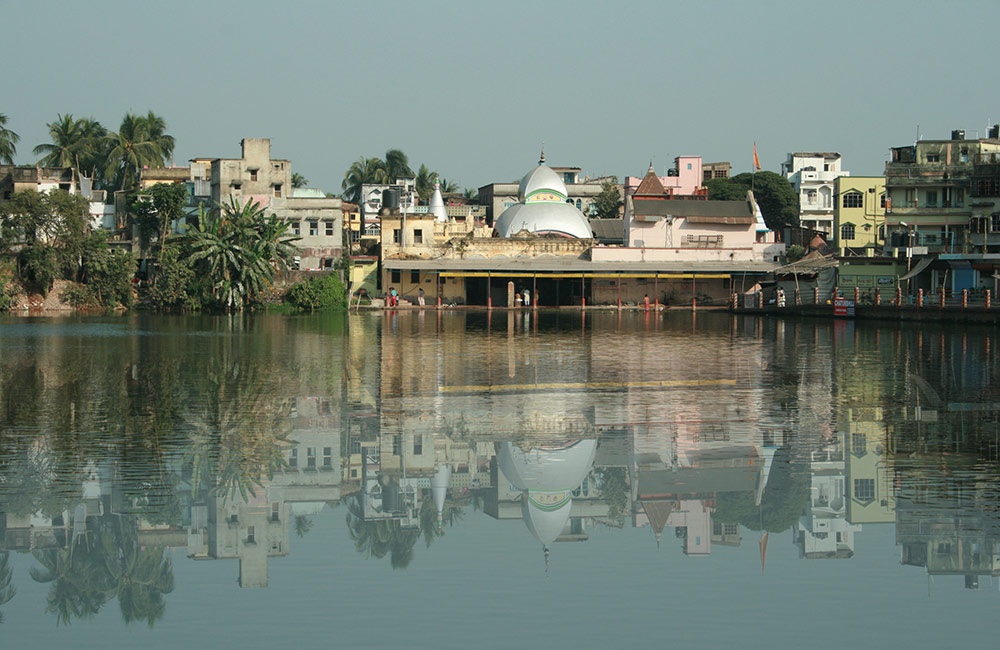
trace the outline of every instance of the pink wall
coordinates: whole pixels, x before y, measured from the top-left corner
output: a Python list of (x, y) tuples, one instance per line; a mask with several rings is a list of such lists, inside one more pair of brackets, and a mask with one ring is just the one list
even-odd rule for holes
[[(675, 194), (689, 195), (694, 194), (696, 189), (702, 186), (703, 180), (702, 161), (700, 156), (680, 156), (675, 159), (675, 166), (678, 171), (678, 176), (663, 176), (659, 178), (665, 188), (672, 189)], [(641, 182), (642, 178), (628, 176), (624, 182), (626, 196), (632, 194)]]

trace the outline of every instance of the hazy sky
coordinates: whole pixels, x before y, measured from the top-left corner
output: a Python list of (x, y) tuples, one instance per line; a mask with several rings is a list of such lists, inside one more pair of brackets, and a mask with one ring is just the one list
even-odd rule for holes
[(94, 117), (114, 131), (127, 111), (153, 110), (164, 117), (176, 140), (175, 163), (197, 156), (238, 157), (241, 137), (271, 137), (273, 157), (286, 158), (315, 185), (337, 193), (346, 168), (360, 156), (380, 156), (389, 148), (403, 148), (415, 168), (421, 161), (464, 188), (520, 178), (535, 162), (543, 140), (550, 165), (578, 165), (588, 174), (641, 175), (652, 158), (661, 174), (678, 154), (699, 154), (707, 161), (730, 160), (736, 171), (748, 171), (755, 139), (763, 166), (777, 172), (788, 151), (831, 150), (843, 153), (845, 168), (856, 174), (881, 174), (889, 147), (906, 144), (916, 137), (946, 138), (952, 128), (965, 128), (970, 138), (1000, 117), (998, 74), (1000, 1), (951, 2), (635, 2), (268, 2), (261, 0), (150, 3), (93, 1), (84, 3), (0, 0), (8, 62), (0, 95), (0, 111), (21, 137), (16, 163), (33, 163), (32, 147), (48, 140), (45, 124), (61, 113)]

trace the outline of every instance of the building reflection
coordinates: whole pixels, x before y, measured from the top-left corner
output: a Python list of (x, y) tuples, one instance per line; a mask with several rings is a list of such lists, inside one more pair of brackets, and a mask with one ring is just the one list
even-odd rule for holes
[[(802, 559), (850, 559), (868, 526), (893, 525), (902, 563), (936, 576), (961, 576), (969, 588), (1000, 571), (996, 465), (1000, 397), (988, 353), (974, 359), (962, 351), (960, 338), (941, 339), (910, 332), (734, 318), (726, 330), (698, 334), (636, 314), (437, 313), (347, 316), (334, 332), (303, 331), (287, 324), (259, 334), (268, 345), (286, 346), (282, 365), (263, 352), (222, 350), (225, 363), (188, 369), (171, 366), (177, 384), (160, 389), (145, 378), (153, 370), (132, 359), (107, 371), (107, 386), (126, 376), (134, 388), (128, 413), (116, 416), (120, 432), (92, 440), (76, 434), (99, 428), (88, 416), (89, 401), (61, 403), (67, 351), (40, 350), (36, 359), (8, 359), (4, 391), (43, 413), (73, 413), (62, 438), (49, 421), (0, 440), (0, 552), (33, 552), (38, 560), (99, 581), (99, 593), (111, 593), (109, 573), (92, 573), (99, 543), (146, 554), (160, 581), (136, 620), (162, 615), (163, 598), (173, 587), (167, 552), (175, 548), (191, 561), (230, 560), (240, 588), (266, 588), (272, 570), (318, 518), (336, 508), (359, 555), (403, 569), (437, 539), (478, 511), (526, 532), (519, 539), (554, 559), (601, 528), (648, 528), (648, 553), (672, 538), (686, 557), (741, 546), (744, 535), (788, 534)], [(169, 397), (179, 406), (160, 424), (145, 415)], [(710, 336), (712, 346), (695, 346), (696, 336)]]

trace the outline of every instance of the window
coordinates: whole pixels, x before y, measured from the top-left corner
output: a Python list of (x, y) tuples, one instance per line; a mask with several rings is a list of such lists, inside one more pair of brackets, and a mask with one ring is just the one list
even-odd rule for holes
[(250, 171), (249, 169), (250, 180), (254, 182), (258, 181), (258, 170), (256, 169), (251, 169)]
[(401, 229), (393, 229), (393, 243), (395, 244), (399, 244), (401, 240), (400, 237), (401, 233)]
[(884, 225), (879, 225), (877, 231), (877, 237), (879, 241), (884, 241), (885, 239), (885, 225), (883, 224)]
[(232, 186), (234, 191), (240, 191), (242, 186), (242, 184), (237, 182), (238, 183), (233, 183)]
[(332, 447), (323, 447), (323, 467), (328, 469), (332, 467)]
[(965, 163), (969, 162), (969, 156), (968, 149), (962, 149), (960, 152), (960, 162)]
[(312, 469), (316, 467), (316, 448), (307, 448), (307, 468)]
[(824, 166), (824, 171), (830, 171), (830, 165), (829, 163), (825, 163)]
[(360, 241), (361, 235), (359, 231), (356, 231), (352, 230), (350, 234), (350, 239), (352, 243), (356, 243)]
[(862, 456), (866, 454), (867, 450), (867, 440), (865, 434), (856, 433), (852, 435), (851, 449), (853, 454), (857, 456)]
[(247, 529), (247, 533), (246, 542), (248, 544), (256, 544), (255, 537), (255, 527), (250, 525)]
[(863, 207), (863, 195), (859, 192), (855, 191), (851, 191), (844, 194), (842, 200), (842, 206), (845, 208), (859, 208)]
[(414, 229), (414, 243), (419, 244), (423, 244), (423, 234), (422, 229)]
[(391, 273), (391, 282), (395, 284), (399, 284), (401, 280), (400, 279), (400, 271), (398, 270), (392, 270)]
[(738, 524), (731, 524), (727, 523), (723, 525), (723, 534), (730, 536), (737, 535), (739, 531), (738, 528)]
[(726, 170), (722, 169), (718, 169), (713, 171), (713, 177), (716, 178), (728, 178)]
[(578, 210), (582, 210), (582, 202), (580, 198), (576, 199), (575, 205)]
[(271, 521), (276, 522), (280, 520), (279, 512), (280, 506), (279, 502), (272, 502), (271, 507)]
[(317, 236), (319, 231), (318, 221), (309, 221), (309, 236)]
[(990, 220), (990, 228), (991, 232), (1000, 232), (1000, 215), (991, 215)]
[(817, 193), (815, 190), (807, 190), (806, 195), (806, 203), (809, 205), (816, 205)]
[(292, 224), (292, 228), (293, 234), (297, 235), (301, 235), (300, 222), (298, 221), (293, 221)]
[(954, 201), (953, 205), (956, 207), (964, 207), (964, 188), (954, 188)]
[(277, 184), (275, 185), (274, 186), (274, 198), (278, 198), (282, 197), (282, 186), (281, 184)]
[(422, 435), (418, 434), (414, 436), (413, 451), (414, 455), (422, 455), (422, 451), (423, 447), (422, 442)]
[(887, 208), (886, 207), (886, 195), (884, 192), (880, 194), (880, 207), (883, 209)]
[(334, 222), (330, 221), (325, 221), (325, 236), (334, 236)]
[(925, 155), (925, 161), (928, 163), (935, 163), (940, 162), (940, 153), (929, 153)]
[(912, 188), (905, 190), (904, 207), (917, 207), (917, 199), (916, 190)]
[(1000, 179), (978, 179), (976, 182), (976, 193), (978, 196), (993, 197), (1000, 195)]
[(687, 163), (687, 170), (692, 170), (692, 163)]
[(392, 455), (399, 455), (400, 451), (401, 441), (401, 435), (394, 435), (392, 438)]
[(361, 444), (359, 439), (353, 438), (350, 443), (350, 454), (361, 454)]
[(938, 195), (936, 190), (927, 190), (925, 196), (925, 207), (932, 208), (937, 207), (937, 203)]
[(846, 240), (853, 240), (855, 237), (855, 228), (854, 224), (848, 223), (841, 226), (841, 239)]
[(419, 284), (420, 282), (420, 272), (418, 271), (411, 271), (410, 280), (411, 284)]
[(290, 468), (294, 469), (298, 467), (297, 448), (292, 448), (289, 453), (288, 464)]
[(870, 501), (874, 500), (874, 479), (854, 479), (854, 498), (861, 501)]

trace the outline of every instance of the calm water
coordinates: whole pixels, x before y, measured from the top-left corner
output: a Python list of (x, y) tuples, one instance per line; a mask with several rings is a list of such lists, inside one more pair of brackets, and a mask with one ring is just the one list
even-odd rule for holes
[(49, 318), (0, 320), (0, 644), (27, 647), (389, 647), (478, 648), (539, 647), (995, 647), (1000, 577), (1000, 391), (997, 330), (731, 318), (725, 314), (497, 313), (325, 316)]

